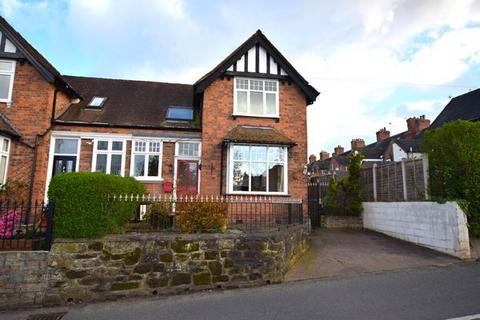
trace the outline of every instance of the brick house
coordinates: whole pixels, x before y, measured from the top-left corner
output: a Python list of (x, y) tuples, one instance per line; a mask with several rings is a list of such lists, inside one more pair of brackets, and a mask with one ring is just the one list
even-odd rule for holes
[(351, 139), (351, 149), (345, 152), (342, 146), (335, 147), (331, 157), (324, 150), (320, 154), (320, 160), (311, 161), (307, 167), (307, 174), (312, 177), (320, 175), (327, 175), (336, 172), (343, 173), (348, 171), (348, 159), (351, 153), (355, 151), (362, 153), (364, 157), (363, 166), (368, 167), (375, 163), (379, 164), (384, 162), (395, 161), (401, 161), (405, 159), (422, 158), (423, 156), (420, 150), (420, 138), (422, 137), (424, 130), (430, 127), (430, 120), (423, 115), (418, 117), (411, 117), (406, 120), (407, 126), (407, 130), (391, 136), (389, 131), (384, 127), (376, 132), (376, 141), (367, 145), (362, 138)]
[[(29, 194), (32, 199), (44, 199), (50, 178), (60, 172), (83, 171), (97, 171), (125, 176), (132, 176), (144, 183), (149, 193), (175, 192), (179, 194), (193, 193), (291, 196), (298, 198), (306, 198), (305, 180), (302, 171), (307, 155), (306, 106), (314, 102), (319, 93), (304, 79), (259, 30), (217, 66), (193, 85), (71, 76), (62, 75), (4, 20), (0, 19), (1, 40), (0, 47), (0, 96), (0, 143), (0, 174), (5, 178), (0, 182), (21, 181), (29, 186)], [(6, 163), (2, 171), (3, 155)]]

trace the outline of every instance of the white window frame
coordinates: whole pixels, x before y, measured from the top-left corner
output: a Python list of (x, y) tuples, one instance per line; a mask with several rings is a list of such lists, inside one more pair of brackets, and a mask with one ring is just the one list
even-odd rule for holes
[[(106, 174), (111, 174), (111, 159), (112, 155), (122, 155), (121, 168), (121, 172), (120, 176), (125, 176), (125, 160), (126, 140), (122, 139), (110, 138), (103, 138), (99, 137), (94, 139), (93, 142), (92, 165), (91, 171), (96, 173), (97, 155), (102, 154), (107, 154)], [(98, 150), (97, 146), (99, 141), (107, 141), (108, 145), (107, 150)], [(122, 150), (113, 150), (112, 145), (113, 147), (113, 142), (122, 142)]]
[[(163, 181), (162, 173), (163, 165), (163, 140), (156, 138), (136, 138), (132, 139), (131, 152), (130, 176), (131, 176), (140, 181)], [(159, 161), (158, 176), (148, 176), (148, 155), (159, 155)], [(145, 155), (145, 161), (144, 165), (145, 167), (143, 176), (134, 176), (134, 161), (135, 155)], [(160, 142), (160, 152), (149, 152), (149, 142)], [(135, 151), (135, 142), (146, 142), (146, 147), (145, 151)]]
[[(279, 118), (279, 94), (280, 92), (279, 81), (275, 79), (245, 78), (247, 77), (235, 77), (233, 87), (233, 96), (234, 100), (233, 115), (236, 116), (244, 116), (266, 118)], [(259, 92), (261, 90), (250, 90), (250, 80), (259, 81), (263, 81), (263, 90), (261, 91), (263, 94), (263, 114), (260, 115), (251, 113), (250, 110), (250, 92), (253, 91)], [(265, 81), (275, 82), (276, 84), (277, 91), (275, 92), (276, 96), (276, 107), (275, 114), (266, 114), (266, 93), (274, 93), (274, 91), (265, 91)], [(247, 92), (247, 112), (239, 112), (237, 108), (237, 91)], [(237, 89), (237, 80), (248, 80), (248, 89)]]
[[(175, 144), (175, 156), (179, 157), (181, 159), (199, 159), (201, 156), (201, 143), (198, 141), (177, 141)], [(196, 155), (191, 156), (189, 155), (180, 154), (180, 144), (198, 145), (198, 155), (194, 156)]]
[[(0, 136), (0, 142), (1, 140), (0, 147), (0, 157), (6, 156), (5, 171), (3, 177), (0, 177), (0, 185), (3, 187), (7, 181), (8, 171), (9, 162), (10, 158), (11, 143), (11, 139), (4, 136)], [(7, 151), (3, 151), (3, 147), (4, 141), (8, 141), (8, 146)]]
[[(228, 184), (227, 189), (229, 194), (242, 194), (277, 195), (288, 195), (288, 148), (283, 145), (269, 145), (247, 144), (230, 144), (228, 148), (228, 156), (227, 154), (228, 162), (227, 168)], [(233, 191), (233, 165), (234, 161), (241, 161), (248, 162), (250, 167), (252, 162), (257, 163), (267, 163), (267, 170), (270, 163), (281, 163), (276, 161), (268, 161), (268, 148), (267, 151), (267, 157), (266, 161), (252, 161), (251, 158), (247, 161), (248, 160), (234, 160), (233, 148), (235, 146), (262, 147), (278, 147), (283, 148), (284, 156), (283, 164), (284, 168), (284, 187), (283, 192), (269, 192), (269, 178), (267, 172), (266, 191)], [(249, 182), (249, 190), (251, 190), (251, 186), (252, 180), (250, 175)]]
[(8, 71), (6, 71), (0, 70), (0, 75), (11, 75), (10, 80), (8, 96), (5, 100), (5, 98), (0, 98), (0, 102), (2, 102), (11, 103), (12, 99), (13, 92), (13, 88), (15, 75), (16, 65), (16, 61), (12, 60), (5, 60), (1, 59), (0, 62), (7, 62), (12, 63), (12, 70)]
[[(201, 164), (202, 144), (200, 140), (196, 141), (189, 140), (187, 141), (185, 140), (175, 141), (174, 169), (174, 173), (173, 186), (175, 191), (176, 189), (177, 184), (178, 166), (178, 161), (176, 160), (197, 160), (199, 165), (198, 170), (198, 183), (197, 188), (199, 195), (201, 191)], [(180, 143), (197, 144), (198, 144), (199, 148), (199, 152), (198, 156), (196, 156), (180, 155)]]

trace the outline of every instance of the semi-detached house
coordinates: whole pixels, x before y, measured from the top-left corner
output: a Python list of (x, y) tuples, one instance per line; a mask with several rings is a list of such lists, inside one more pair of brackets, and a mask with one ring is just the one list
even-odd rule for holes
[(306, 198), (305, 178), (302, 173), (307, 156), (306, 106), (314, 102), (319, 93), (307, 82), (259, 30), (254, 34), (210, 72), (193, 84), (183, 84), (83, 77), (62, 75), (18, 33), (4, 19), (0, 19), (0, 183), (4, 184), (13, 181), (28, 185), (29, 199), (44, 199), (51, 177), (62, 172), (96, 171), (125, 176), (132, 176), (144, 183), (149, 193), (175, 192), (179, 194), (215, 194), (265, 195), (300, 198)]

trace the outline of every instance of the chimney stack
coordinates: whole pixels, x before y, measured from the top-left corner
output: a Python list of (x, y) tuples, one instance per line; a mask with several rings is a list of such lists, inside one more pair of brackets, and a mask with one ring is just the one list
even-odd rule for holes
[(334, 148), (334, 155), (338, 155), (336, 156), (343, 154), (344, 152), (344, 148), (342, 146), (338, 145), (338, 146)]
[(412, 117), (407, 119), (407, 125), (408, 131), (406, 134), (406, 138), (411, 138), (423, 130), (429, 127), (430, 125), (430, 120), (425, 118), (425, 115), (423, 115), (419, 117)]
[(309, 164), (313, 164), (316, 160), (316, 156), (313, 154), (312, 153), (309, 157)]
[(355, 139), (352, 139), (351, 144), (351, 150), (353, 151), (358, 150), (364, 147), (365, 147), (365, 141), (363, 139), (359, 138)]
[(330, 156), (328, 152), (323, 150), (320, 153), (320, 160), (328, 160), (326, 159), (330, 158)]
[(383, 141), (384, 140), (390, 137), (390, 131), (386, 130), (386, 127), (382, 128), (376, 132), (377, 142)]

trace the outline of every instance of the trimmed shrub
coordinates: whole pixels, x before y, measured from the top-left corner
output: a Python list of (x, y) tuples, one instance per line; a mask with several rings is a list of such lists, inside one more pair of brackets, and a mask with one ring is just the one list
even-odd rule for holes
[(186, 202), (177, 204), (177, 215), (175, 219), (175, 225), (181, 232), (188, 233), (211, 232), (224, 232), (227, 226), (227, 213), (228, 207), (227, 203), (219, 202)]
[(95, 172), (80, 172), (78, 173), (65, 173), (54, 176), (49, 186), (48, 197), (55, 205), (54, 226), (54, 232), (56, 237), (79, 238), (90, 238), (102, 236), (108, 233), (117, 233), (123, 231), (123, 226), (134, 218), (138, 205), (136, 201), (114, 201), (108, 199), (107, 195), (132, 194), (143, 194), (144, 190), (143, 185), (131, 177), (124, 177)]
[(428, 154), (429, 164), (429, 190), (432, 197), (438, 201), (457, 201), (467, 215), (470, 233), (474, 236), (480, 237), (480, 122), (469, 122), (461, 120), (457, 120), (446, 124), (438, 129), (426, 131), (422, 139), (421, 147), (423, 152)]

